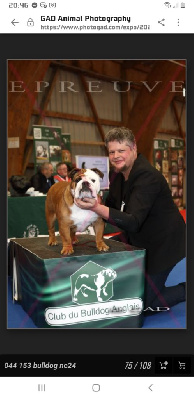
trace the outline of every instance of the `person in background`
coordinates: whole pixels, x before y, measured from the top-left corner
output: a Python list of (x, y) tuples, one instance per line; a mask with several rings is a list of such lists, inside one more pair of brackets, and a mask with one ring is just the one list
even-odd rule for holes
[(102, 205), (95, 199), (87, 198), (74, 200), (77, 205), (83, 209), (90, 209), (107, 221), (123, 230), (121, 240), (134, 246), (146, 249), (145, 280), (145, 297), (144, 308), (171, 307), (186, 300), (186, 286), (184, 281), (174, 286), (168, 287), (164, 286), (168, 276), (176, 264), (185, 257), (186, 243), (185, 233), (186, 235), (185, 223), (178, 209), (173, 200), (170, 189), (164, 176), (152, 166), (144, 156), (137, 152), (137, 147), (134, 135), (129, 129), (122, 127), (110, 130), (105, 137), (105, 144), (108, 150), (110, 162), (114, 168), (115, 172), (111, 174), (111, 181), (108, 196), (106, 200), (106, 205)]
[(52, 177), (53, 171), (53, 167), (51, 163), (47, 162), (43, 163), (42, 163), (37, 173), (31, 177), (31, 186), (34, 187), (35, 190), (40, 192), (44, 194), (46, 194), (51, 186), (55, 183), (53, 176)]
[(68, 178), (68, 167), (65, 162), (60, 162), (56, 165), (56, 169), (57, 173), (54, 177), (54, 181), (57, 182), (63, 181), (67, 181), (67, 182), (71, 180), (72, 179)]

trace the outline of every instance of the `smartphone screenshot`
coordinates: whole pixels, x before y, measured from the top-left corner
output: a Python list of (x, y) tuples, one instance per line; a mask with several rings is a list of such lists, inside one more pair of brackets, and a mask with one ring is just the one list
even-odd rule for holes
[(1, 70), (1, 170), (2, 174), (1, 217), (1, 250), (0, 295), (1, 301), (0, 330), (0, 394), (19, 399), (40, 397), (50, 399), (54, 396), (91, 399), (140, 397), (158, 399), (175, 395), (177, 399), (193, 399), (194, 369), (193, 265), (192, 245), (193, 229), (193, 196), (192, 173), (193, 169), (194, 89), (193, 75), (194, 67), (193, 45), (194, 37), (192, 18), (194, 7), (191, 1), (179, 2), (148, 1), (125, 4), (105, 4), (100, 1), (98, 5), (74, 2), (69, 4), (57, 2), (11, 2), (1, 5), (1, 22), (0, 35), (2, 43)]

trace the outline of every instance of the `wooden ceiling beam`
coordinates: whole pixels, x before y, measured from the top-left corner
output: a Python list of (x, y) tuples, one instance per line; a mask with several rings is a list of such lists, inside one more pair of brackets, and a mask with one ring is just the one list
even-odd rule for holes
[[(84, 68), (74, 64), (75, 65), (71, 65), (63, 63), (59, 61), (52, 61), (51, 63), (51, 67), (55, 68), (58, 67), (65, 70), (76, 73), (81, 73), (83, 77), (84, 76), (86, 75), (89, 77), (95, 78), (103, 81), (112, 82), (116, 81), (119, 83), (125, 83), (125, 81), (119, 76), (111, 76), (107, 74), (103, 74), (93, 71), (85, 69)], [(131, 83), (131, 88), (141, 86), (141, 82), (140, 84), (136, 83)]]
[[(172, 105), (173, 109), (177, 123), (179, 131), (180, 136), (185, 140), (185, 135), (182, 128), (181, 123), (181, 121), (182, 111), (179, 117), (178, 112), (176, 104), (173, 98)], [(183, 107), (182, 110), (183, 112)]]
[(85, 94), (87, 98), (93, 114), (95, 121), (96, 124), (98, 128), (98, 130), (100, 134), (102, 141), (104, 141), (104, 135), (105, 137), (104, 131), (99, 121), (99, 119), (97, 111), (93, 100), (90, 92), (88, 92), (88, 89), (87, 84), (85, 78), (81, 73), (80, 75), (80, 79), (82, 83), (85, 93)]
[(121, 106), (122, 122), (122, 126), (126, 126), (128, 120), (129, 114), (131, 111), (131, 92), (127, 90), (128, 86), (128, 85), (126, 81), (126, 70), (124, 70), (122, 69), (121, 73), (122, 79), (126, 82), (121, 84)]
[(153, 142), (154, 138), (160, 125), (162, 119), (173, 98), (177, 95), (172, 89), (172, 81), (185, 81), (185, 67), (167, 61), (156, 61), (155, 65), (151, 72), (147, 78), (147, 82), (150, 88), (154, 88), (155, 82), (161, 82), (150, 92), (144, 85), (139, 93), (128, 119), (127, 126), (134, 132), (137, 142), (138, 150), (146, 156), (150, 161)]
[(38, 122), (39, 125), (41, 123), (45, 115), (45, 112), (46, 110), (55, 86), (58, 78), (60, 69), (58, 68), (53, 71), (50, 78), (49, 87), (45, 89), (43, 97), (39, 109), (40, 107), (40, 114)]
[[(70, 120), (74, 121), (92, 123), (96, 123), (95, 118), (93, 117), (84, 116), (80, 115), (66, 113), (47, 110), (45, 111), (44, 112), (44, 116), (46, 117), (59, 119)], [(105, 125), (112, 126), (110, 125), (117, 126), (122, 126), (122, 121), (118, 121), (112, 120), (103, 119), (99, 118), (99, 121), (101, 125)], [(33, 115), (39, 115), (39, 111), (34, 109), (32, 112)]]

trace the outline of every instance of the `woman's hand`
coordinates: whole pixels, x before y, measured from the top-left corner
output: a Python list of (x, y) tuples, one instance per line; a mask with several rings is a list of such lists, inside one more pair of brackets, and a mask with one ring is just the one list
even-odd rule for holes
[(95, 198), (87, 198), (81, 199), (77, 198), (76, 200), (74, 197), (74, 202), (78, 207), (82, 209), (96, 211), (94, 210), (95, 208), (98, 204), (98, 200)]
[(93, 198), (75, 199), (74, 197), (74, 203), (80, 208), (86, 210), (90, 210), (94, 212), (104, 219), (107, 220), (109, 219), (109, 208), (101, 204), (101, 199), (99, 195), (98, 198)]

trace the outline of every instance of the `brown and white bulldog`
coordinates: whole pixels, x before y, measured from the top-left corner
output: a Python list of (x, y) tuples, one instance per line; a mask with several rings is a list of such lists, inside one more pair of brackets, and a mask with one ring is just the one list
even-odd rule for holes
[(73, 244), (78, 242), (75, 232), (84, 232), (88, 226), (93, 225), (96, 237), (96, 246), (99, 251), (108, 251), (109, 247), (103, 242), (104, 222), (95, 212), (89, 210), (85, 210), (78, 207), (74, 202), (74, 198), (98, 198), (98, 194), (100, 190), (100, 177), (103, 178), (103, 173), (97, 169), (75, 169), (70, 172), (69, 177), (71, 178), (71, 182), (59, 182), (51, 186), (47, 194), (46, 204), (45, 208), (47, 225), (49, 234), (49, 240), (48, 245), (53, 246), (58, 244), (55, 237), (55, 228), (54, 226), (56, 218), (58, 220), (59, 232), (62, 239), (63, 246), (61, 254), (65, 255), (69, 255), (73, 253)]

